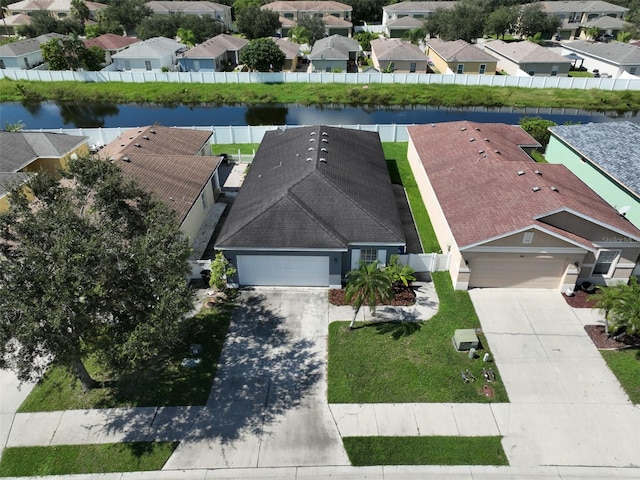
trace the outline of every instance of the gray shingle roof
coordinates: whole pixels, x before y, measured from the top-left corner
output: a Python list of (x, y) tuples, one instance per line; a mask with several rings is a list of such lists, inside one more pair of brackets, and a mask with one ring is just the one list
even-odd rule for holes
[(553, 52), (546, 48), (529, 41), (528, 40), (508, 43), (501, 40), (495, 40), (490, 42), (485, 43), (485, 49), (507, 58), (516, 63), (547, 63), (564, 64), (571, 63), (571, 61)]
[(12, 132), (0, 131), (0, 172), (16, 172), (28, 165), (40, 157), (62, 157), (68, 154), (80, 145), (87, 141), (87, 137), (75, 136), (59, 133), (23, 132)]
[(393, 39), (379, 38), (371, 41), (371, 48), (378, 60), (405, 61), (426, 61), (427, 57), (420, 49), (419, 47), (409, 42), (398, 39)]
[(454, 7), (457, 2), (453, 1), (408, 1), (385, 6), (383, 9), (387, 11), (399, 12), (408, 13), (406, 12), (417, 13), (425, 13), (432, 12), (439, 8), (446, 9), (450, 9)]
[(311, 59), (340, 60), (349, 60), (349, 52), (360, 50), (359, 44), (356, 40), (338, 35), (333, 35), (319, 40), (314, 45), (311, 53), (307, 56)]
[(607, 174), (615, 180), (640, 196), (640, 149), (640, 126), (631, 122), (623, 122), (594, 123), (579, 125), (554, 126), (549, 129), (553, 134)]
[(270, 131), (266, 133), (241, 189), (217, 240), (215, 248), (238, 249), (249, 248), (328, 249), (346, 249), (350, 243), (381, 243), (404, 244), (404, 237), (381, 144), (377, 133), (322, 126)]
[(406, 16), (395, 20), (390, 21), (386, 23), (387, 28), (395, 28), (400, 29), (404, 28), (408, 29), (413, 28), (419, 28), (424, 26), (424, 21), (410, 16)]
[(626, 12), (630, 10), (628, 8), (622, 7), (603, 1), (596, 0), (598, 1), (542, 1), (540, 4), (543, 10), (548, 13), (563, 13), (586, 12), (598, 13), (609, 12)]
[(25, 172), (0, 172), (0, 198), (7, 194), (15, 186), (21, 184), (27, 181), (32, 174)]
[(34, 38), (26, 39), (0, 46), (0, 57), (11, 57), (27, 55), (27, 54), (39, 51), (41, 45), (53, 39), (63, 39), (67, 36), (55, 33), (47, 33)]
[(579, 40), (571, 42), (567, 42), (563, 47), (569, 50), (605, 60), (609, 63), (620, 64), (640, 64), (640, 47), (625, 43), (614, 41), (606, 43), (596, 43)]
[(462, 40), (449, 41), (447, 42), (437, 39), (429, 39), (427, 43), (430, 48), (432, 49), (447, 62), (454, 61), (474, 61), (497, 62), (497, 59), (491, 55), (485, 52), (480, 48)]
[(224, 34), (220, 34), (194, 47), (184, 53), (184, 58), (215, 58), (223, 54), (228, 51), (238, 51), (248, 44), (248, 40)]
[(164, 37), (156, 37), (149, 39), (132, 44), (129, 48), (118, 53), (112, 56), (112, 58), (157, 58), (183, 50), (188, 49), (187, 45), (179, 43), (174, 40)]

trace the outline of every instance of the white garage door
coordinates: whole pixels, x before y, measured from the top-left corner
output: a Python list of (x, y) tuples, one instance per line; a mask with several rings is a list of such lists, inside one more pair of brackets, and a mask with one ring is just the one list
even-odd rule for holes
[(541, 257), (489, 257), (473, 259), (471, 263), (471, 273), (469, 287), (484, 287), (505, 288), (514, 287), (559, 289), (567, 264), (565, 258)]
[(329, 256), (286, 256), (264, 255), (238, 255), (237, 260), (237, 265), (240, 285), (287, 286), (329, 286)]

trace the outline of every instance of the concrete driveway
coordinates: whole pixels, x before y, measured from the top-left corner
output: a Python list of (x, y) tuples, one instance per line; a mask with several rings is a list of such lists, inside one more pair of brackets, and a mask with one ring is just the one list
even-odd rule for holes
[(516, 289), (474, 289), (470, 294), (510, 398), (510, 404), (491, 404), (499, 430), (504, 437), (503, 445), (511, 466), (552, 465), (629, 467), (640, 465), (638, 446), (640, 442), (640, 408), (633, 405), (585, 332), (581, 318), (595, 319), (593, 312), (583, 313), (569, 307), (559, 292), (546, 290)]
[(241, 292), (225, 342), (220, 364), (207, 405), (166, 465), (163, 470), (207, 468), (283, 467), (295, 466), (350, 465), (326, 400), (326, 345), (328, 326), (328, 303), (326, 289), (291, 289), (261, 288)]

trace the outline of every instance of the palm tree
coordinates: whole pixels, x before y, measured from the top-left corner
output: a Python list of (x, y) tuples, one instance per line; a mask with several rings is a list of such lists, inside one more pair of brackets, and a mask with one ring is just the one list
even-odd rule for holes
[(374, 313), (378, 302), (384, 303), (390, 301), (393, 297), (393, 290), (388, 275), (382, 270), (378, 268), (378, 260), (371, 263), (360, 262), (358, 268), (347, 273), (347, 285), (345, 291), (345, 298), (347, 302), (353, 302), (354, 315), (349, 327), (353, 329), (359, 309), (364, 305), (369, 306), (371, 313)]
[(421, 27), (418, 27), (407, 30), (403, 36), (403, 38), (413, 44), (418, 45), (426, 38), (426, 33), (425, 28)]
[(0, 0), (0, 15), (2, 16), (2, 20), (4, 25), (5, 32), (4, 33), (8, 35), (8, 31), (6, 21), (5, 19), (8, 15), (8, 0)]
[(608, 335), (611, 330), (614, 334), (624, 329), (628, 335), (636, 335), (640, 334), (640, 285), (635, 277), (631, 277), (629, 284), (618, 284), (607, 287), (602, 287), (595, 298), (595, 306), (605, 314), (605, 330)]
[(592, 41), (594, 41), (597, 36), (598, 36), (599, 30), (597, 26), (589, 26), (585, 31), (586, 36)]

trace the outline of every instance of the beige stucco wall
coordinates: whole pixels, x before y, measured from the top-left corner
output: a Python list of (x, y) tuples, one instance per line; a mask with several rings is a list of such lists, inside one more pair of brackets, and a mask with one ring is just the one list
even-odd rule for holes
[(187, 215), (181, 224), (180, 229), (188, 238), (189, 245), (191, 245), (201, 226), (211, 210), (215, 202), (213, 186), (212, 185), (212, 179), (210, 179), (203, 191), (206, 197), (206, 210), (202, 205), (200, 194), (192, 206)]
[[(393, 61), (393, 73), (410, 73), (411, 68), (411, 63), (416, 63), (416, 68), (414, 73), (426, 73), (427, 63), (426, 59), (423, 61), (418, 61), (414, 62), (408, 61)], [(385, 71), (388, 67), (391, 62), (387, 60), (383, 61), (379, 61), (372, 51), (372, 59), (375, 67), (381, 71)]]
[(434, 50), (427, 46), (426, 55), (430, 57), (437, 70), (442, 74), (447, 74), (448, 65), (446, 61), (437, 54)]
[(57, 177), (59, 168), (65, 169), (70, 159), (74, 154), (79, 157), (88, 156), (89, 154), (88, 144), (85, 142), (73, 150), (63, 157), (41, 157), (24, 168), (22, 170), (26, 172), (31, 172), (36, 173), (42, 169), (46, 171), (55, 177)]

